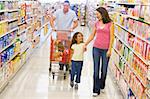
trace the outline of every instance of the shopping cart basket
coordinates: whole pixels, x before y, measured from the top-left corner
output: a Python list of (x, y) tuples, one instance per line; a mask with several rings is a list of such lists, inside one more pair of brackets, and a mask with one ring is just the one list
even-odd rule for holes
[[(50, 62), (49, 73), (52, 74), (54, 80), (55, 75), (56, 76), (63, 76), (65, 80), (67, 75), (67, 74), (70, 67), (70, 57), (71, 59), (70, 50), (70, 45), (71, 43), (70, 38), (71, 32), (66, 30), (57, 30), (56, 33), (57, 34), (56, 39), (53, 39), (52, 35), (50, 38)], [(65, 70), (60, 70), (61, 66), (66, 67)]]

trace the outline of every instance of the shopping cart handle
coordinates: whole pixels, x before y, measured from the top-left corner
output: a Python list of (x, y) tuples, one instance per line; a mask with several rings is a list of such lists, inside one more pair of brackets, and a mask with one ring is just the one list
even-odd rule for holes
[(60, 32), (72, 32), (74, 31), (68, 30), (55, 30), (53, 31)]

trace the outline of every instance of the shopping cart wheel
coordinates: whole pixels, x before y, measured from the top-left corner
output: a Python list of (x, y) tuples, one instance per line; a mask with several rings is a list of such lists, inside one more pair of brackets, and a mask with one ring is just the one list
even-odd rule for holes
[(66, 78), (66, 72), (64, 75), (64, 81)]
[(71, 69), (69, 69), (69, 74), (71, 74)]
[(53, 74), (53, 81), (55, 77)]
[(49, 72), (51, 72), (51, 70), (52, 64), (50, 62)]
[(56, 74), (52, 73), (53, 78), (54, 80), (55, 75)]

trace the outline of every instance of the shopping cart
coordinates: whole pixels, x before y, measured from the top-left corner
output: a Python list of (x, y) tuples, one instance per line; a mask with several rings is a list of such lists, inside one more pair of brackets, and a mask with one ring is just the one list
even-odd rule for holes
[[(63, 76), (65, 80), (66, 78), (66, 77), (69, 72), (68, 73), (70, 66), (70, 61), (71, 57), (70, 48), (71, 41), (70, 40), (71, 32), (67, 30), (56, 30), (56, 34), (57, 34), (56, 38), (54, 40), (53, 36), (50, 36), (50, 62), (49, 73), (52, 74), (54, 80), (55, 75), (56, 76)], [(63, 70), (60, 69), (63, 67), (66, 67), (64, 71), (64, 68), (63, 69)]]

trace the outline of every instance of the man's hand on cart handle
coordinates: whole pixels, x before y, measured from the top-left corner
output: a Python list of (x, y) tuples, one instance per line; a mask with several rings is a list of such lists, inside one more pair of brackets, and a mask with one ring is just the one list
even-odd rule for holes
[(54, 28), (52, 28), (52, 31), (58, 31)]
[(73, 28), (72, 29), (71, 27), (70, 32), (73, 32)]
[(58, 30), (54, 28), (52, 28), (53, 31), (60, 32), (73, 32), (73, 30), (72, 29), (68, 30)]

